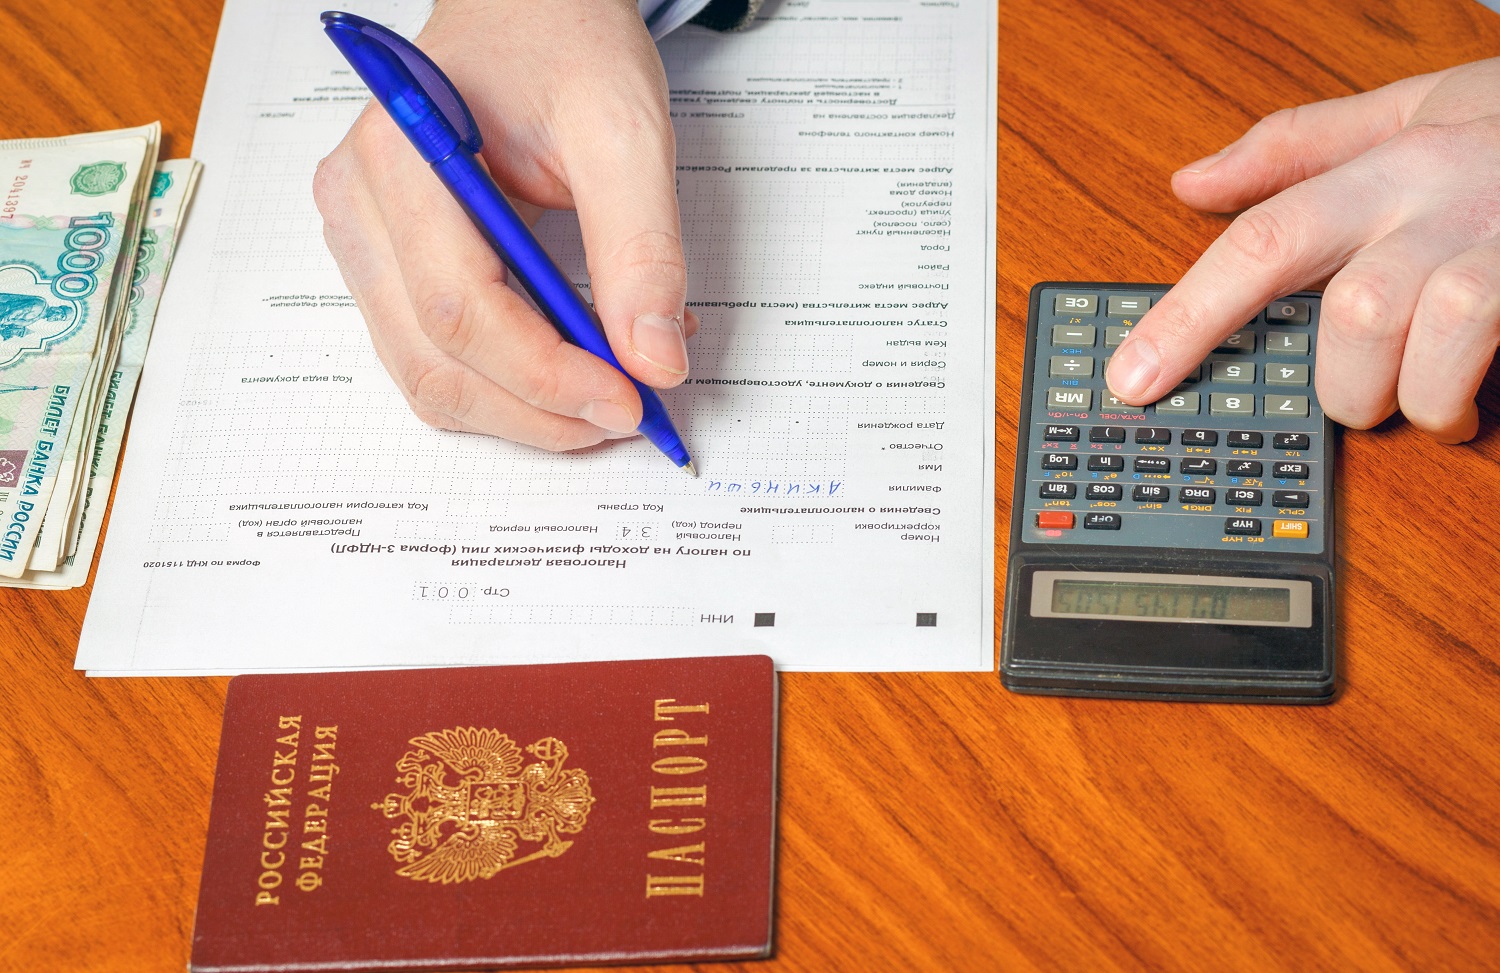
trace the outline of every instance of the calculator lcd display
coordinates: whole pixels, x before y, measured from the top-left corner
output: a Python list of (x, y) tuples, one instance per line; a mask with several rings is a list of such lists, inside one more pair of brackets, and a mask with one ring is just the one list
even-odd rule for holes
[(1105, 581), (1059, 581), (1053, 584), (1051, 606), (1054, 613), (1232, 621), (1290, 622), (1290, 592), (1285, 588), (1241, 587)]
[(1172, 575), (1145, 573), (1041, 571), (1035, 573), (1031, 605), (1033, 617), (1112, 619), (1124, 621), (1265, 626), (1307, 627), (1312, 623), (1311, 584), (1303, 580), (1201, 575)]

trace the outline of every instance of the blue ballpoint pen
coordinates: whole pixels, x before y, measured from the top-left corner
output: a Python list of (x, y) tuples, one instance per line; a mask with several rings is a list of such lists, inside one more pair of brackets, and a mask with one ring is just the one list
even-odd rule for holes
[(320, 15), (327, 34), (423, 158), (472, 219), (478, 229), (557, 330), (569, 341), (605, 361), (630, 379), (641, 397), (643, 412), (639, 431), (674, 463), (696, 476), (690, 456), (655, 390), (626, 373), (611, 348), (596, 315), (542, 247), (477, 159), (483, 141), (472, 115), (451, 82), (427, 56), (399, 34), (352, 13), (329, 11)]

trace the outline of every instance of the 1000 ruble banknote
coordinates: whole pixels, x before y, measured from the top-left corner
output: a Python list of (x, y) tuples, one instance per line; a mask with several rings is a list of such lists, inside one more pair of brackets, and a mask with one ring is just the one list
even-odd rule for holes
[[(86, 582), (100, 534), (105, 506), (119, 461), (126, 422), (143, 367), (150, 334), (186, 214), (201, 166), (189, 158), (159, 162), (153, 182), (138, 246), (128, 310), (113, 363), (103, 371), (106, 377), (86, 441), (94, 444), (82, 473), (81, 492), (76, 485), (72, 515), (54, 528), (50, 509), (34, 549), (28, 570), (20, 580), (0, 579), (0, 585), (46, 588), (76, 588)], [(54, 506), (63, 489), (54, 490)]]
[(103, 366), (123, 324), (129, 301), (140, 226), (156, 162), (160, 126), (87, 135), (0, 143), (0, 366), (0, 577), (19, 578), (27, 567), (71, 448), (76, 465), (97, 398)]

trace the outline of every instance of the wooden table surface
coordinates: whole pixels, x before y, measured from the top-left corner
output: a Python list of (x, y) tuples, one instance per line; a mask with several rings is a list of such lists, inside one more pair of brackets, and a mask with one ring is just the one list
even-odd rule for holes
[[(1343, 437), (1339, 467), (1342, 697), (1315, 708), (1144, 703), (1009, 695), (991, 674), (784, 675), (776, 957), (753, 970), (1471, 970), (1500, 968), (1500, 552), (1500, 375), (1493, 369), (1481, 402), (1482, 435), (1467, 447), (1440, 447), (1398, 420)], [(1500, 17), (1469, 0), (1006, 0), (1001, 9), (997, 472), (997, 577), (1003, 578), (1027, 288), (1038, 279), (1175, 280), (1226, 223), (1179, 206), (1167, 188), (1170, 171), (1226, 144), (1262, 114), (1500, 52)], [(89, 589), (60, 593), (0, 590), (0, 640), (8, 666), (0, 755), (7, 836), (0, 857), (0, 970), (176, 970), (187, 961), (225, 682), (221, 679), (86, 679), (71, 667)], [(163, 120), (168, 156), (188, 153), (222, 0), (3, 0), (0, 138), (52, 135)]]

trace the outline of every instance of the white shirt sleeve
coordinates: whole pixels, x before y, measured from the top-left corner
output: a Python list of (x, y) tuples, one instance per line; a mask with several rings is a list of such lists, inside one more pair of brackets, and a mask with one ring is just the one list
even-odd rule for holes
[(709, 0), (637, 0), (641, 15), (649, 30), (653, 40), (659, 40), (694, 17), (708, 5)]

